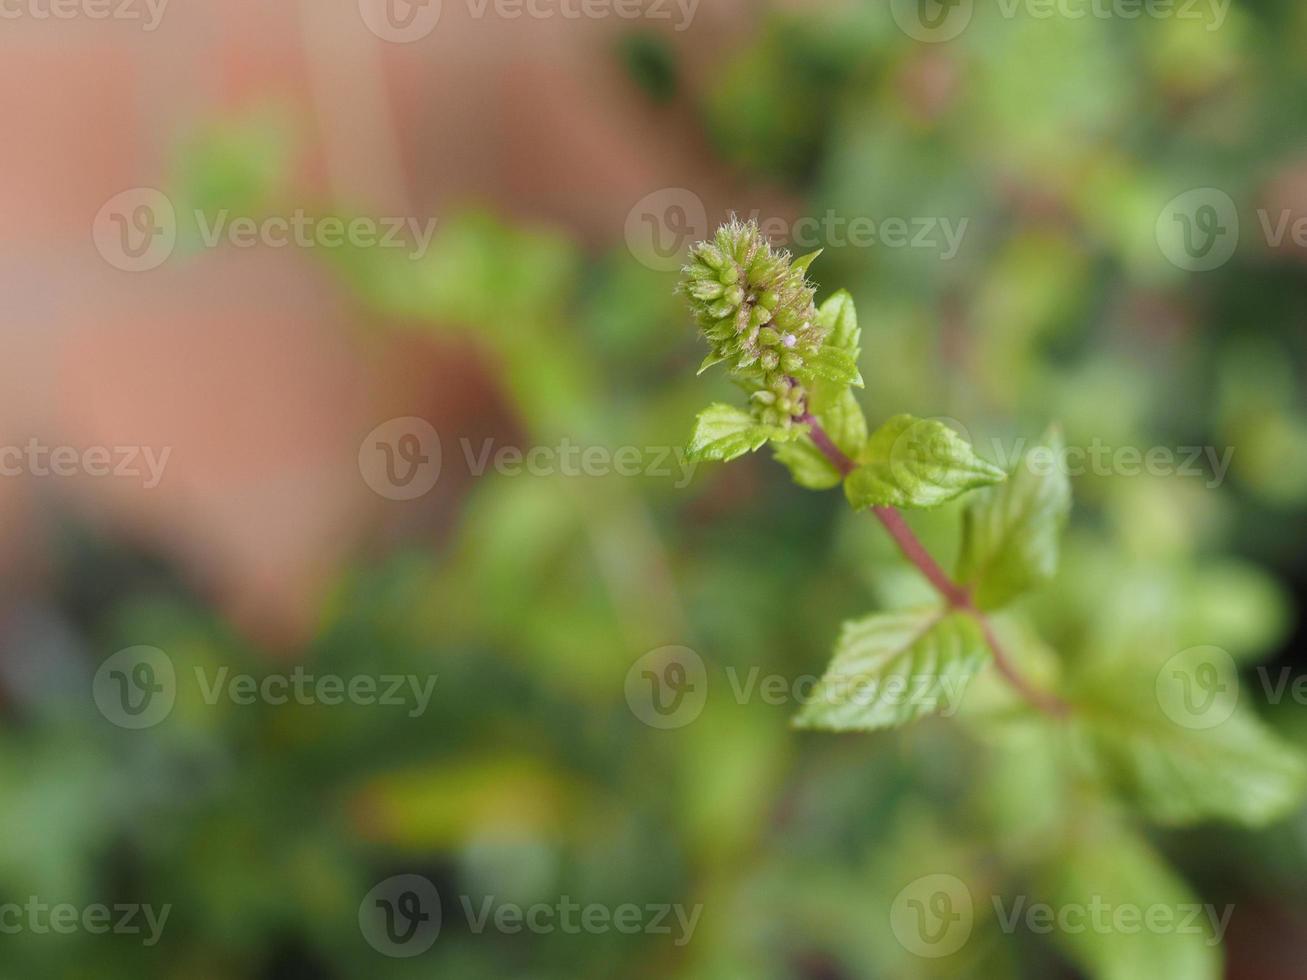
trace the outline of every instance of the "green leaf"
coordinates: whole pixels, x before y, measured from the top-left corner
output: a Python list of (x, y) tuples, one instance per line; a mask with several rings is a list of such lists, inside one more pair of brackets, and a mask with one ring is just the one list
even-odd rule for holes
[(827, 490), (839, 485), (843, 476), (816, 446), (807, 437), (802, 439), (774, 446), (774, 458), (788, 468), (795, 483), (808, 489), (817, 490)]
[(711, 367), (726, 360), (727, 358), (714, 352), (710, 352), (703, 360), (696, 371), (696, 376), (701, 375)]
[(1280, 818), (1299, 805), (1307, 788), (1307, 765), (1301, 752), (1268, 730), (1252, 711), (1238, 704), (1238, 679), (1228, 655), (1218, 658), (1207, 654), (1213, 648), (1194, 648), (1169, 659), (1158, 672), (1143, 669), (1143, 660), (1135, 670), (1121, 671), (1121, 661), (1097, 670), (1096, 676), (1082, 681), (1074, 697), (1074, 716), (1088, 748), (1090, 767), (1110, 786), (1160, 824), (1181, 825), (1208, 819), (1221, 819), (1258, 827)]
[(835, 346), (825, 345), (812, 354), (805, 356), (803, 368), (795, 372), (796, 377), (806, 380), (822, 380), (864, 388), (864, 382), (860, 373), (855, 355), (849, 351)]
[[(1182, 977), (1186, 980), (1217, 980), (1222, 974), (1222, 959), (1209, 908), (1222, 923), (1222, 908), (1201, 906), (1198, 899), (1144, 840), (1120, 823), (1107, 819), (1104, 824), (1082, 820), (1087, 825), (1059, 849), (1057, 863), (1044, 871), (1041, 892), (1058, 915), (1053, 918), (1052, 939), (1094, 980), (1157, 980)], [(999, 913), (1010, 917), (1018, 910), (1015, 897)], [(1026, 921), (1023, 917), (1015, 928), (1021, 931)]]
[(819, 249), (806, 254), (794, 260), (791, 265), (791, 269), (805, 275), (810, 266), (822, 253), (825, 249)]
[(985, 490), (970, 501), (964, 514), (958, 577), (961, 583), (973, 587), (976, 604), (983, 609), (996, 609), (1054, 577), (1059, 560), (1059, 541), (1071, 507), (1071, 489), (1063, 462), (1063, 442), (1055, 426), (1021, 460), (1005, 484)]
[[(867, 441), (867, 423), (859, 402), (846, 383), (817, 379), (810, 383), (808, 408), (835, 444), (849, 457), (856, 459)], [(805, 435), (797, 441), (775, 447), (775, 458), (789, 469), (796, 483), (809, 489), (824, 490), (839, 486), (844, 476)], [(854, 303), (847, 291), (841, 290), (827, 299), (818, 311), (818, 321), (827, 332), (827, 346), (847, 351), (856, 362), (860, 335)]]
[(831, 665), (794, 721), (796, 727), (839, 731), (856, 730), (866, 731), (902, 725), (924, 715), (940, 711), (949, 716), (956, 711), (966, 687), (987, 654), (982, 633), (972, 616), (935, 609), (879, 614), (844, 623)]
[(934, 507), (958, 496), (967, 490), (1000, 482), (1007, 477), (1002, 470), (976, 456), (969, 444), (946, 425), (936, 420), (921, 420), (909, 415), (899, 415), (892, 418), (872, 435), (859, 459), (862, 465), (845, 480), (846, 495), (855, 509), (877, 506), (920, 508)]
[(846, 290), (839, 290), (824, 301), (818, 311), (818, 322), (827, 333), (826, 346), (849, 351), (856, 359), (860, 352), (860, 331), (853, 299)]
[(770, 439), (793, 437), (786, 430), (761, 424), (745, 410), (721, 403), (714, 403), (698, 414), (688, 449), (691, 460), (714, 460), (727, 461), (756, 450)]

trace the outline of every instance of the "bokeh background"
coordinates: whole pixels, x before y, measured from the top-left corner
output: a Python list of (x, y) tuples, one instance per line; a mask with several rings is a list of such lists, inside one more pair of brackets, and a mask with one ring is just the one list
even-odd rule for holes
[[(1307, 10), (1289, 0), (1249, 0), (1140, 17), (945, 5), (933, 30), (903, 3), (659, 3), (515, 8), (452, 0), (437, 4), (190, 2), (100, 19), (88, 1), (61, 18), (26, 0), (0, 22), (0, 251), (0, 444), (171, 450), (160, 478), (58, 474), (24, 462), (0, 483), (0, 901), (171, 905), (163, 935), (0, 934), (0, 977), (1079, 977), (1073, 958), (1047, 937), (984, 932), (944, 972), (897, 943), (885, 911), (900, 887), (947, 856), (1018, 874), (1027, 843), (979, 785), (979, 749), (941, 719), (899, 733), (839, 737), (791, 731), (792, 704), (735, 695), (727, 677), (820, 673), (841, 620), (925, 589), (875, 526), (833, 494), (804, 492), (766, 455), (683, 473), (675, 456), (699, 407), (733, 397), (724, 379), (693, 374), (702, 352), (674, 289), (679, 252), (731, 212), (774, 220), (778, 241), (815, 216), (819, 296), (845, 286), (860, 309), (868, 418), (904, 411), (959, 420), (985, 453), (1060, 421), (1072, 446), (1232, 450), (1228, 470), (1152, 475), (1116, 465), (1075, 478), (1076, 512), (1058, 582), (1027, 605), (1055, 651), (1217, 644), (1244, 663), (1301, 671), (1307, 484), (1307, 239), (1291, 230), (1307, 217)], [(1234, 905), (1225, 951), (1229, 977), (1301, 977), (1307, 906), (1307, 813), (1257, 833), (1214, 827), (1150, 838), (1202, 901)], [(664, 934), (475, 931), (459, 900), (701, 906), (691, 941)], [(298, 667), (315, 675), (436, 677), (429, 705), (208, 703), (195, 674), (287, 675)], [(429, 249), (206, 241), (208, 221), (295, 216), (435, 221)], [(411, 873), (433, 883), (445, 907), (439, 939), (419, 956), (386, 956), (360, 924), (360, 906), (380, 882)], [(705, 663), (707, 699), (689, 723), (658, 729), (629, 697), (632, 665), (666, 646), (688, 647)], [(168, 716), (137, 729), (93, 698), (112, 654), (142, 645), (163, 651), (177, 678)], [(572, 446), (634, 450), (636, 476), (475, 465), (482, 452)], [(957, 251), (832, 233), (830, 221), (948, 221), (966, 231)], [(440, 471), (412, 497), (385, 473), (386, 457), (431, 466), (432, 434), (401, 419), (428, 421), (439, 447)], [(1307, 745), (1307, 708), (1288, 697), (1258, 709), (1284, 736)], [(948, 508), (912, 521), (945, 558), (958, 515)]]

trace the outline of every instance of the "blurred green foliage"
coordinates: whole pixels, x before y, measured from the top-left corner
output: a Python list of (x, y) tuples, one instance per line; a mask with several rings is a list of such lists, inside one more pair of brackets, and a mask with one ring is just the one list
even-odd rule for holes
[[(1140, 937), (1005, 935), (982, 896), (974, 938), (954, 957), (922, 960), (897, 943), (885, 911), (907, 882), (944, 867), (968, 879), (975, 893), (1067, 902), (1106, 892), (1134, 901), (1237, 903), (1233, 958), (1270, 939), (1252, 919), (1299, 922), (1307, 908), (1307, 823), (1301, 814), (1263, 834), (1214, 826), (1144, 835), (1065, 784), (1049, 741), (1019, 721), (979, 737), (937, 718), (895, 734), (836, 737), (789, 730), (793, 706), (737, 702), (724, 673), (820, 674), (842, 618), (919, 599), (926, 588), (872, 521), (850, 513), (840, 494), (811, 495), (765, 457), (724, 470), (703, 468), (687, 490), (659, 478), (484, 477), (471, 488), (449, 540), (412, 539), (344, 570), (301, 661), (316, 672), (438, 674), (434, 704), (421, 718), (372, 706), (207, 706), (188, 691), (166, 724), (143, 734), (109, 727), (84, 696), (90, 671), (109, 652), (143, 642), (168, 650), (182, 673), (200, 666), (263, 674), (279, 669), (161, 569), (69, 532), (54, 596), (10, 642), (41, 640), (44, 679), (11, 694), (0, 757), (0, 886), (7, 897), (168, 902), (175, 908), (159, 948), (125, 936), (0, 936), (0, 977), (863, 977), (1158, 976)], [(876, 422), (898, 412), (963, 420), (978, 446), (1030, 437), (1058, 418), (1070, 445), (1236, 447), (1227, 481), (1086, 473), (1075, 480), (1076, 512), (1055, 583), (1023, 604), (1049, 647), (1076, 670), (1132, 659), (1145, 671), (1187, 645), (1217, 644), (1245, 666), (1269, 657), (1293, 665), (1294, 594), (1307, 579), (1301, 548), (1307, 469), (1302, 260), (1271, 257), (1249, 243), (1221, 270), (1191, 275), (1168, 264), (1153, 241), (1155, 217), (1168, 199), (1193, 186), (1218, 185), (1251, 209), (1261, 180), (1295, 164), (1307, 15), (1287, 2), (1234, 5), (1221, 31), (1177, 20), (1003, 19), (977, 5), (973, 26), (949, 45), (920, 45), (896, 29), (884, 4), (846, 4), (770, 17), (691, 94), (725, 162), (796, 187), (812, 214), (968, 217), (968, 238), (952, 262), (922, 249), (826, 247), (821, 279), (848, 287), (863, 319), (864, 407)], [(706, 388), (726, 382), (693, 378), (699, 352), (669, 275), (648, 271), (621, 249), (590, 256), (559, 235), (478, 213), (443, 222), (433, 251), (417, 263), (375, 250), (330, 256), (361, 320), (478, 344), (530, 444), (683, 445)], [(379, 879), (405, 871), (429, 875), (455, 909), (456, 897), (704, 904), (695, 940), (679, 948), (663, 936), (475, 935), (451, 914), (435, 948), (415, 960), (382, 959), (358, 933), (358, 903)], [(225, 124), (188, 142), (178, 166), (178, 200), (255, 210), (283, 201), (281, 129), (258, 121)], [(638, 656), (665, 643), (692, 646), (709, 664), (709, 702), (696, 722), (668, 733), (642, 725), (623, 700), (625, 673)], [(915, 529), (951, 568), (960, 507), (913, 517)], [(1307, 743), (1302, 709), (1250, 705), (1297, 744)], [(667, 90), (666, 60), (652, 48), (626, 51), (653, 92)], [(1213, 975), (1215, 952), (1196, 948), (1185, 976)], [(1036, 674), (1050, 651), (1022, 642), (1022, 657)]]

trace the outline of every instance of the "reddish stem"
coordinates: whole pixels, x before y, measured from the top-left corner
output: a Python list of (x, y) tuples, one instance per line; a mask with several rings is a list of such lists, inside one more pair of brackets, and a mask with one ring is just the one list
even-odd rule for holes
[[(902, 553), (924, 576), (952, 608), (967, 613), (976, 620), (993, 655), (995, 666), (1004, 677), (1028, 702), (1041, 711), (1054, 716), (1065, 715), (1069, 707), (1057, 697), (1033, 688), (1016, 668), (998, 639), (988, 618), (976, 607), (968, 590), (953, 581), (943, 570), (916, 536), (897, 508), (876, 506), (872, 511), (894, 540)], [(809, 437), (842, 476), (848, 476), (858, 465), (837, 446), (815, 417), (806, 411), (796, 420), (809, 426)]]

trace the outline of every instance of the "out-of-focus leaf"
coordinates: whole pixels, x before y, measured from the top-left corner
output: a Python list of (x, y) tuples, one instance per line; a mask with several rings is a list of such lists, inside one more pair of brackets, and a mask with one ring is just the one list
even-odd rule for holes
[(1112, 788), (1158, 823), (1177, 825), (1215, 819), (1259, 827), (1282, 817), (1302, 802), (1307, 785), (1307, 762), (1300, 751), (1273, 734), (1248, 708), (1238, 704), (1238, 681), (1231, 670), (1196, 649), (1167, 660), (1160, 673), (1138, 669), (1132, 672), (1122, 659), (1082, 681), (1073, 699), (1075, 721), (1085, 739), (1090, 767)]
[[(1217, 980), (1222, 974), (1222, 959), (1208, 911), (1189, 888), (1144, 841), (1126, 827), (1105, 821), (1105, 825), (1094, 824), (1073, 835), (1044, 874), (1046, 901), (1054, 912), (1052, 937), (1094, 980), (1155, 980), (1172, 977), (1190, 980)], [(1036, 896), (1019, 896), (1006, 902), (1008, 916), (1024, 914)]]
[(1057, 570), (1059, 539), (1071, 507), (1070, 483), (1062, 461), (1062, 440), (1059, 432), (1054, 428), (1022, 458), (1005, 484), (983, 490), (970, 500), (964, 514), (963, 541), (959, 561), (959, 581), (973, 588), (975, 603), (986, 610), (1001, 607), (1023, 593), (1051, 579)]
[(845, 623), (836, 645), (835, 656), (808, 703), (794, 720), (797, 727), (839, 731), (854, 730), (866, 731), (902, 725), (924, 715), (940, 711), (950, 714), (956, 711), (966, 687), (986, 656), (984, 640), (977, 622), (969, 615), (927, 609), (909, 613), (880, 613)]

